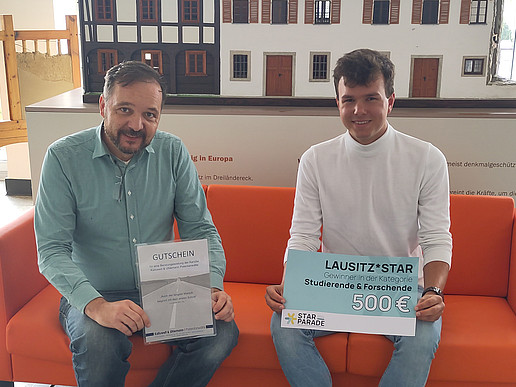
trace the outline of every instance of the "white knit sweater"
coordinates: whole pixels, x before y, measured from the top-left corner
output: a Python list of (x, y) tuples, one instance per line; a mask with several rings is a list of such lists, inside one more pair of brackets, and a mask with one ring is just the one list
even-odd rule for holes
[(322, 251), (332, 253), (374, 256), (420, 256), (420, 280), (422, 276), (422, 267), (432, 261), (443, 261), (451, 264), (451, 242), (449, 211), (449, 187), (447, 165), (444, 155), (431, 144), (399, 132), (389, 125), (385, 134), (372, 144), (363, 145), (354, 140), (347, 132), (335, 138), (313, 146), (305, 152), (301, 159), (298, 172), (295, 203), (288, 249), (316, 251), (320, 246), (320, 230), (323, 229)]

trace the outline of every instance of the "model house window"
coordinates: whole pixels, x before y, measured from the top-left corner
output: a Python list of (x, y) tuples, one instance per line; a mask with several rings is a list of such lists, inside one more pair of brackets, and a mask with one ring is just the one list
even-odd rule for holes
[[(362, 24), (399, 24), (400, 0), (364, 0), (363, 6)], [(416, 8), (417, 4), (415, 4)]]
[(249, 12), (248, 5), (248, 0), (234, 0), (233, 3), (233, 23), (248, 23), (248, 16)]
[[(267, 24), (272, 22), (272, 24), (296, 24), (298, 21), (298, 0), (262, 0), (261, 3), (262, 7), (261, 12), (261, 23)], [(254, 18), (255, 11), (253, 5), (253, 0), (251, 0), (251, 6), (250, 13), (251, 23)], [(313, 0), (311, 0), (313, 5)]]
[(162, 60), (162, 52), (158, 50), (147, 50), (141, 52), (141, 60), (145, 63), (152, 67), (161, 74), (163, 73)]
[(182, 3), (183, 18), (183, 22), (199, 22), (199, 4), (198, 0), (183, 0)]
[(485, 24), (486, 22), (487, 8), (487, 0), (472, 0), (471, 3), (470, 15), (470, 19), (469, 20), (470, 24)]
[[(222, 0), (222, 23), (259, 23), (259, 6), (260, 0)], [(266, 13), (269, 12), (267, 23), (270, 23), (270, 2), (264, 1), (265, 12), (263, 10), (264, 18), (267, 19)]]
[(483, 76), (485, 75), (484, 68), (485, 58), (464, 58), (463, 70), (462, 75), (465, 76)]
[(272, 23), (275, 24), (286, 24), (287, 22), (287, 0), (272, 0)]
[(305, 0), (305, 7), (304, 24), (336, 24), (340, 23), (341, 0)]
[(249, 61), (250, 57), (250, 51), (235, 51), (230, 53), (231, 57), (231, 73), (230, 80), (250, 80), (250, 65)]
[(310, 81), (329, 81), (329, 63), (330, 53), (311, 53), (311, 64)]
[(373, 17), (373, 24), (388, 24), (389, 22), (390, 3), (389, 0), (376, 0), (375, 2), (374, 0)]
[(113, 19), (113, 7), (112, 0), (96, 0), (95, 3), (95, 17), (97, 21), (112, 21)]
[(329, 0), (316, 0), (314, 4), (315, 8), (314, 12), (315, 14), (314, 24), (330, 24), (330, 8), (331, 4)]
[(422, 25), (423, 24), (436, 24), (438, 23), (439, 5), (439, 0), (423, 0), (422, 20), (421, 18)]
[(104, 74), (112, 67), (118, 63), (118, 54), (116, 50), (106, 49), (102, 49), (97, 51), (98, 67), (98, 73)]
[[(412, 0), (412, 24), (446, 24), (449, 22), (450, 0)], [(392, 11), (392, 4), (391, 6), (391, 13)]]
[(207, 76), (206, 69), (206, 51), (186, 51), (185, 56), (186, 54), (186, 76)]
[(157, 12), (158, 10), (158, 0), (139, 0), (139, 2), (140, 20), (146, 22), (157, 22), (158, 20)]

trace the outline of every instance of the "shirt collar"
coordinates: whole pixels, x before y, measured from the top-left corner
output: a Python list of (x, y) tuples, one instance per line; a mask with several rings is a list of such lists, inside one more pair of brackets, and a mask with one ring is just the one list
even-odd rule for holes
[(377, 140), (372, 143), (365, 145), (362, 144), (357, 141), (350, 135), (348, 130), (344, 135), (346, 144), (349, 148), (354, 150), (365, 156), (373, 156), (384, 149), (388, 148), (392, 137), (394, 132), (394, 128), (388, 123), (388, 126), (385, 132)]
[[(96, 128), (95, 135), (95, 145), (93, 153), (92, 158), (97, 158), (102, 157), (106, 155), (111, 157), (111, 154), (104, 142), (103, 143), (101, 134), (104, 126), (104, 121)], [(154, 138), (148, 146), (143, 149), (148, 153), (155, 153), (152, 145)]]

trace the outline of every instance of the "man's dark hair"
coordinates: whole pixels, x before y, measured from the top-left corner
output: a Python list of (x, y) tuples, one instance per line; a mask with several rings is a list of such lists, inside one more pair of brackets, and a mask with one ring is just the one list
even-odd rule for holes
[(337, 99), (339, 96), (338, 85), (342, 77), (346, 86), (352, 87), (361, 86), (366, 86), (372, 83), (381, 75), (383, 75), (385, 86), (386, 97), (390, 97), (394, 92), (394, 65), (390, 59), (386, 56), (377, 51), (366, 49), (357, 49), (346, 54), (338, 60), (333, 73), (334, 83)]
[(139, 61), (124, 61), (110, 68), (107, 72), (104, 78), (103, 96), (105, 100), (108, 100), (113, 89), (116, 84), (119, 84), (123, 87), (127, 86), (135, 82), (150, 82), (155, 81), (160, 85), (162, 96), (161, 108), (163, 108), (166, 99), (167, 87), (166, 80), (158, 72), (148, 65)]

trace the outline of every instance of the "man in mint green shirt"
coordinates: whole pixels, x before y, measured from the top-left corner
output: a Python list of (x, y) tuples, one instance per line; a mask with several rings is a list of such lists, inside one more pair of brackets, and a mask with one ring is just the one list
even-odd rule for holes
[(204, 386), (235, 345), (238, 336), (231, 299), (223, 290), (225, 259), (220, 238), (206, 206), (206, 198), (195, 167), (186, 148), (179, 138), (157, 130), (166, 94), (166, 85), (158, 73), (144, 63), (131, 61), (119, 64), (108, 71), (99, 105), (103, 121), (99, 126), (62, 138), (50, 146), (44, 160), (36, 204), (35, 225), (40, 271), (63, 296), (60, 308), (61, 324), (70, 338), (75, 373), (78, 386), (123, 386), (130, 364), (126, 361), (131, 351), (129, 336), (152, 324), (138, 302), (135, 244), (173, 240), (173, 223), (175, 218), (182, 239), (207, 239), (210, 253), (210, 272), (217, 336), (176, 342), (173, 356), (161, 368), (152, 386)]

